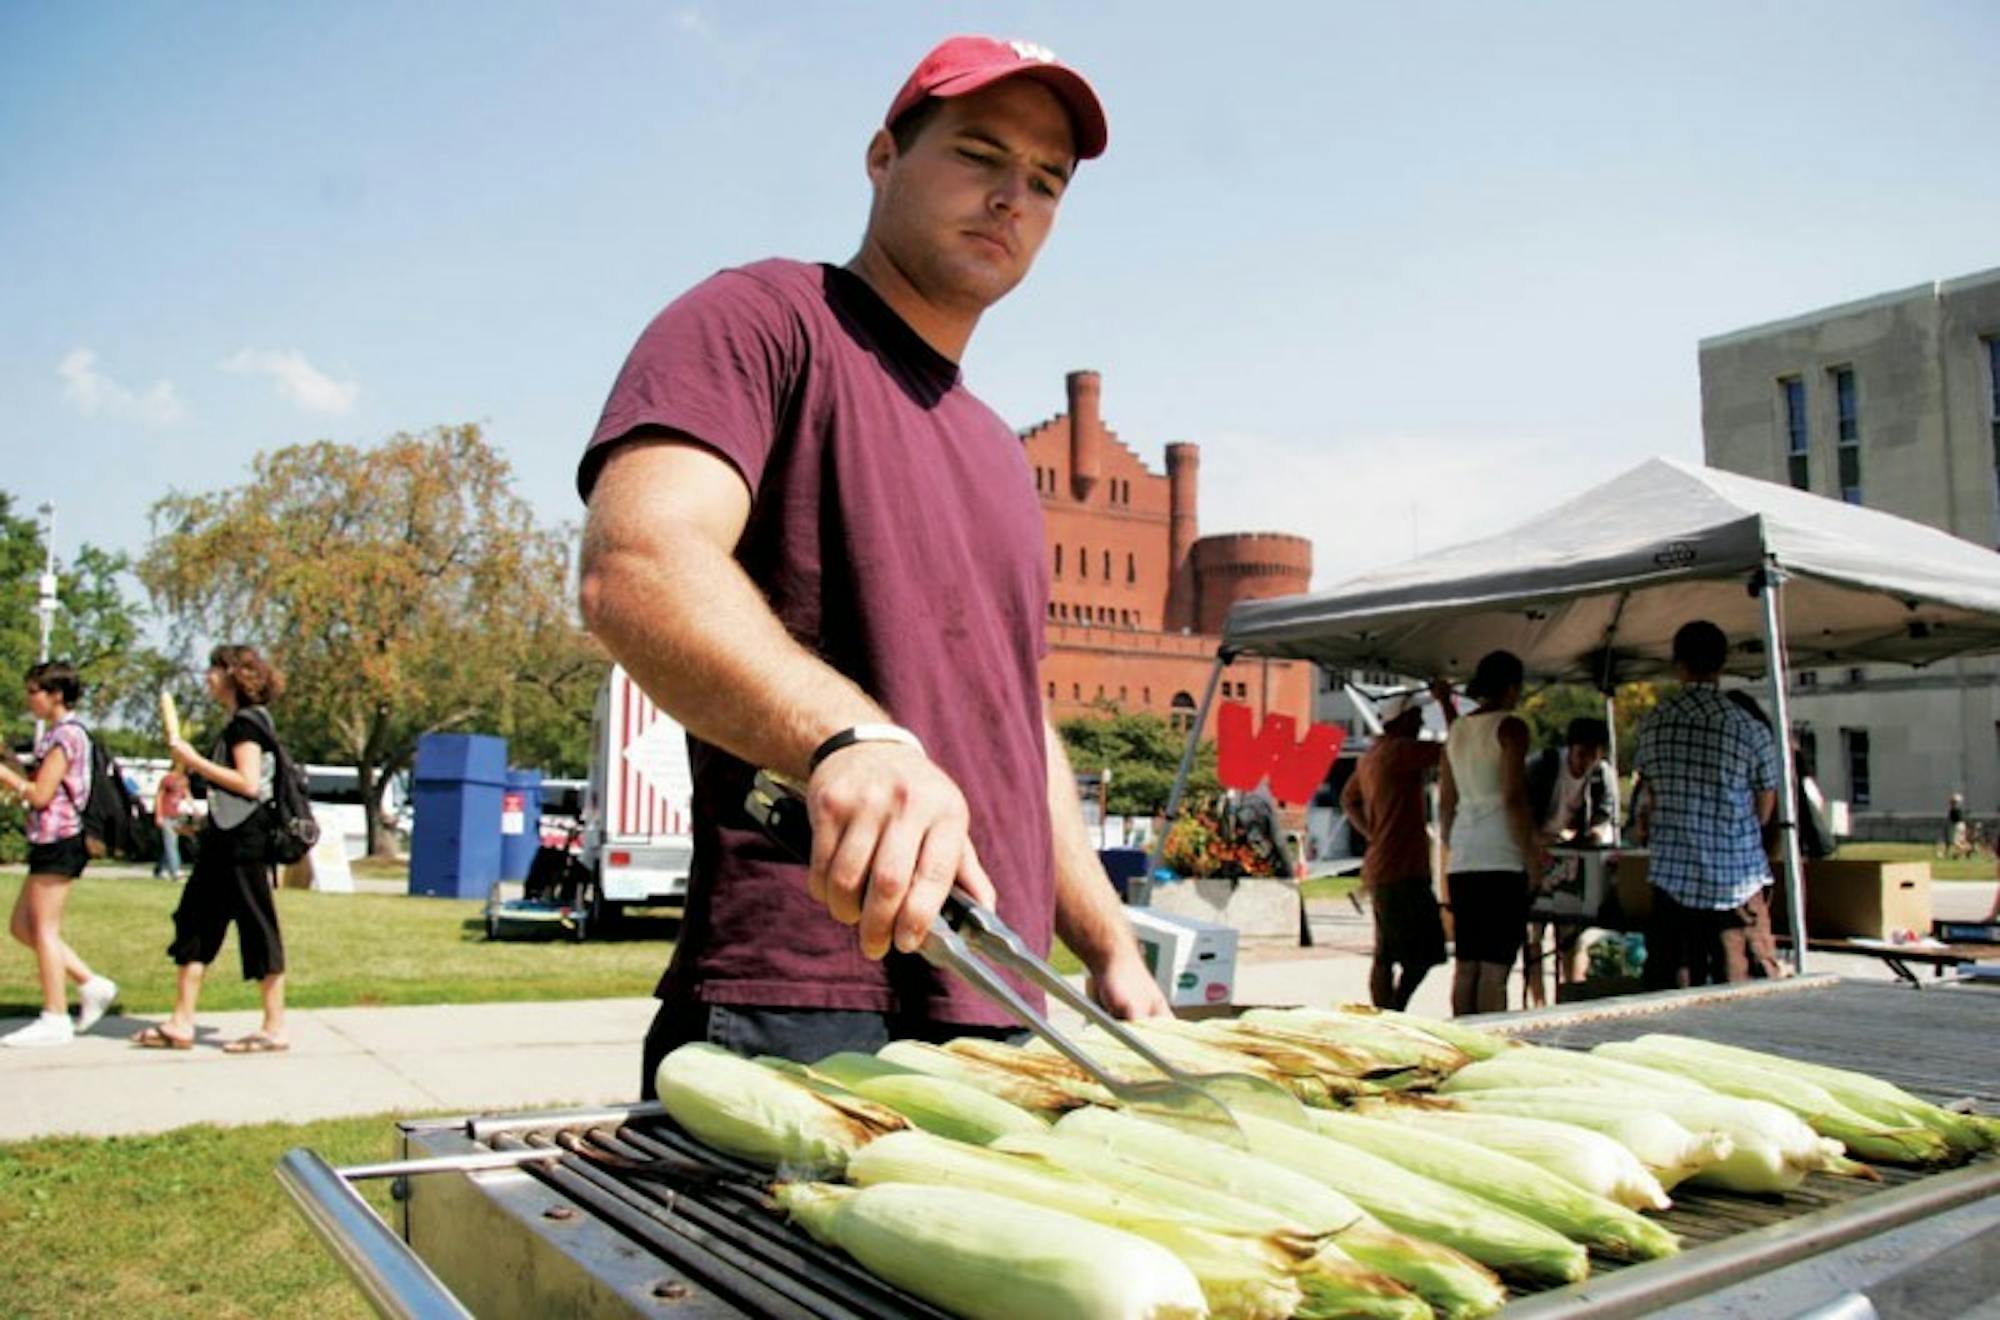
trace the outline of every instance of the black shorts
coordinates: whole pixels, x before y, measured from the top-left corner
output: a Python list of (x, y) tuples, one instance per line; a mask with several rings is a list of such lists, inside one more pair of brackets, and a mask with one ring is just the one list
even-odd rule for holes
[(80, 833), (51, 843), (30, 844), (27, 855), (27, 870), (30, 875), (54, 875), (72, 879), (82, 874), (90, 860), (84, 836)]
[(1428, 875), (1398, 880), (1371, 890), (1369, 896), (1374, 922), (1377, 957), (1408, 968), (1431, 967), (1445, 962), (1446, 944), (1439, 908)]
[(1529, 907), (1527, 873), (1516, 871), (1471, 871), (1451, 874), (1448, 878), (1448, 898), (1454, 921), (1455, 954), (1458, 959), (1510, 966), (1518, 957), (1523, 944)]

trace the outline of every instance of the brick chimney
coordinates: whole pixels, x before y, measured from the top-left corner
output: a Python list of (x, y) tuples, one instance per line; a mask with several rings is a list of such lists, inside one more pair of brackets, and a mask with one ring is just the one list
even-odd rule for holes
[(1188, 441), (1167, 445), (1166, 458), (1170, 487), (1170, 558), (1169, 590), (1164, 616), (1164, 631), (1175, 632), (1193, 628), (1196, 624), (1199, 605), (1192, 550), (1199, 535), (1197, 510), (1198, 500), (1199, 446)]
[(1101, 477), (1103, 440), (1100, 410), (1100, 376), (1096, 371), (1080, 370), (1069, 373), (1066, 378), (1070, 432), (1070, 461), (1072, 494), (1079, 502), (1086, 501)]

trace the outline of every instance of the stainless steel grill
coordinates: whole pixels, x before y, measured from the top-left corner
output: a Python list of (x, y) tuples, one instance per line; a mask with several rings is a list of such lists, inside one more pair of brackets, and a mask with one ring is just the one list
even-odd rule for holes
[[(890, 1288), (785, 1224), (762, 1188), (768, 1176), (690, 1141), (650, 1105), (593, 1112), (404, 1124), (406, 1163), (333, 1172), (308, 1151), (288, 1155), (279, 1176), (379, 1310), (394, 1315), (513, 1314), (824, 1317), (936, 1317), (941, 1313)], [(1595, 1003), (1495, 1019), (1493, 1026), (1547, 1043), (1577, 1048), (1654, 1031), (1672, 1031), (1866, 1070), (1934, 1100), (2000, 1107), (2000, 993), (1975, 989), (1924, 990), (1818, 979)], [(1686, 1249), (1678, 1258), (1621, 1269), (1598, 1261), (1587, 1284), (1519, 1300), (1509, 1313), (1595, 1316), (1636, 1314), (1691, 1297), (1713, 1296), (1797, 1261), (1823, 1258), (1962, 1206), (2000, 1225), (2000, 1159), (1929, 1176), (1888, 1169), (1879, 1183), (1817, 1175), (1783, 1199), (1729, 1196), (1683, 1187), (1662, 1220), (1683, 1236)], [(390, 1175), (401, 1210), (399, 1235), (374, 1218), (350, 1183)]]

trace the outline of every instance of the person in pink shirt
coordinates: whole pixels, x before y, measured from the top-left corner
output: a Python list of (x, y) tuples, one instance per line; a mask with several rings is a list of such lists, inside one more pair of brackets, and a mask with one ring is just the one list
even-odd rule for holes
[[(25, 681), (27, 707), (44, 729), (35, 743), (36, 766), (30, 775), (11, 765), (0, 765), (0, 787), (16, 794), (27, 807), (28, 875), (14, 905), (8, 929), (15, 940), (35, 951), (44, 1002), (38, 1019), (0, 1039), (0, 1044), (13, 1048), (66, 1045), (101, 1019), (117, 995), (117, 985), (92, 971), (61, 936), (61, 921), (73, 880), (82, 873), (89, 859), (80, 812), (89, 795), (91, 766), (89, 736), (71, 712), (84, 691), (74, 668), (63, 661), (46, 661), (28, 668)], [(74, 1025), (67, 1012), (66, 979), (80, 983), (80, 1011)]]

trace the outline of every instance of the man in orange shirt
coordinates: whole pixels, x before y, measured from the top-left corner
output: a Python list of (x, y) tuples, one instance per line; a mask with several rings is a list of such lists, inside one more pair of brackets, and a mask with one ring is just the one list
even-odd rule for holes
[[(1430, 968), (1445, 962), (1445, 940), (1431, 872), (1431, 838), (1427, 827), (1426, 784), (1441, 762), (1443, 743), (1420, 740), (1423, 719), (1418, 694), (1412, 693), (1393, 699), (1383, 713), (1383, 733), (1358, 763), (1340, 798), (1349, 823), (1367, 842), (1362, 871), (1374, 918), (1375, 946), (1370, 981), (1371, 999), (1378, 1008), (1404, 1009)], [(1429, 689), (1450, 723), (1456, 713), (1449, 684), (1439, 679)]]

